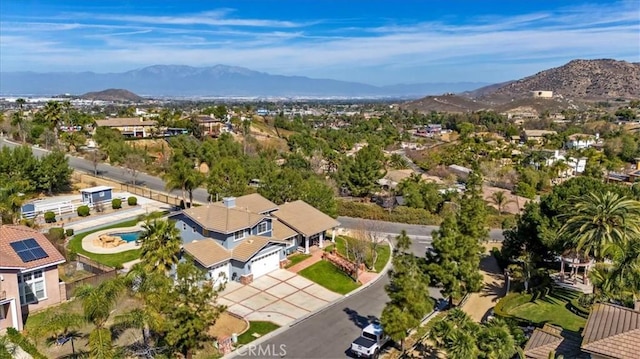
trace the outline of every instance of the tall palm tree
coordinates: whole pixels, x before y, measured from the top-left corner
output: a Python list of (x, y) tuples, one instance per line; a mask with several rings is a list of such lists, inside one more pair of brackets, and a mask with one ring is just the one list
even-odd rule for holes
[(199, 187), (203, 184), (206, 178), (202, 173), (197, 170), (192, 168), (190, 173), (188, 175), (187, 180), (185, 184), (185, 188), (188, 193), (189, 197), (188, 207), (191, 207), (193, 204), (193, 192)]
[(172, 191), (178, 189), (182, 190), (182, 198), (184, 203), (187, 203), (186, 193), (187, 185), (190, 180), (191, 174), (193, 168), (189, 161), (185, 159), (173, 160), (168, 170), (163, 177), (165, 182), (165, 186), (167, 191)]
[(180, 250), (181, 240), (180, 233), (173, 221), (157, 219), (153, 219), (145, 222), (140, 238), (142, 243), (141, 252), (141, 260), (145, 269), (150, 272), (166, 273), (174, 265), (178, 263), (178, 255)]
[(10, 125), (13, 126), (17, 127), (18, 133), (21, 139), (21, 142), (24, 143), (26, 142), (26, 121), (24, 116), (21, 110), (20, 112), (16, 112), (11, 115), (11, 118)]
[(63, 116), (63, 107), (60, 102), (56, 101), (48, 101), (43, 109), (44, 113), (44, 119), (53, 130), (57, 142), (58, 134), (58, 128)]
[(503, 320), (495, 318), (486, 323), (478, 335), (478, 347), (481, 352), (485, 353), (485, 358), (490, 359), (511, 359), (516, 353), (516, 347), (514, 338), (509, 328)]
[(506, 196), (504, 191), (499, 191), (492, 194), (491, 197), (492, 202), (497, 206), (500, 215), (502, 214), (505, 206), (513, 201), (511, 200)]
[(112, 359), (115, 355), (115, 349), (110, 329), (105, 326), (120, 296), (123, 292), (125, 288), (123, 280), (119, 278), (110, 280), (106, 281), (95, 287), (90, 285), (86, 285), (78, 288), (75, 294), (81, 300), (85, 319), (95, 326), (89, 336), (89, 345), (91, 358), (102, 359)]
[(564, 235), (575, 244), (578, 251), (584, 250), (587, 255), (592, 254), (596, 261), (602, 261), (604, 257), (603, 249), (608, 244), (622, 245), (628, 238), (640, 236), (640, 202), (611, 192), (604, 193), (590, 193), (579, 198), (564, 217), (566, 221), (559, 232)]

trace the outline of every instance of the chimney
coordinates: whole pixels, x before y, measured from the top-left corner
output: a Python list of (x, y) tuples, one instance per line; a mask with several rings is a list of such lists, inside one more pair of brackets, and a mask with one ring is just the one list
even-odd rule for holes
[(224, 206), (228, 208), (234, 208), (235, 206), (235, 202), (236, 198), (234, 197), (224, 197), (222, 201)]

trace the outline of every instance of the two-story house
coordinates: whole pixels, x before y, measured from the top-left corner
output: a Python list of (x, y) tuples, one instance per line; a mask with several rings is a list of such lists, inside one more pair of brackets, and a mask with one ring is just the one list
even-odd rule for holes
[(17, 226), (1, 225), (0, 230), (0, 331), (10, 327), (22, 330), (24, 318), (32, 311), (39, 310), (58, 303), (66, 299), (66, 293), (64, 289), (60, 289), (64, 284), (59, 282), (58, 265), (65, 262), (64, 258), (42, 233), (25, 226)]
[(110, 118), (102, 120), (95, 120), (96, 127), (106, 127), (118, 130), (126, 137), (141, 137), (143, 138), (150, 137), (157, 125), (157, 121), (153, 120), (148, 120), (142, 117), (138, 118)]
[(187, 209), (172, 217), (182, 236), (184, 253), (190, 256), (208, 272), (208, 278), (217, 285), (230, 280), (248, 283), (257, 278), (281, 267), (285, 264), (287, 255), (298, 250), (308, 253), (310, 246), (317, 245), (322, 247), (326, 231), (334, 229), (340, 225), (337, 221), (302, 201), (297, 201), (279, 206), (256, 193), (236, 198), (232, 197), (225, 198), (221, 201)]

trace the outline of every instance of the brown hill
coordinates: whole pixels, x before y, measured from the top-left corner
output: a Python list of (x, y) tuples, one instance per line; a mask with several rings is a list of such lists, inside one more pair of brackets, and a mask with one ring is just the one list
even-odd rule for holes
[(575, 100), (607, 100), (620, 98), (631, 99), (640, 97), (640, 63), (632, 63), (608, 59), (600, 59), (598, 60), (574, 60), (562, 66), (543, 71), (531, 76), (512, 82), (501, 87), (492, 93), (483, 97), (484, 100), (496, 103), (509, 101), (515, 98), (532, 97), (533, 91), (553, 91), (554, 96)]
[(447, 94), (440, 96), (429, 96), (416, 100), (408, 102), (402, 105), (402, 108), (412, 111), (415, 110), (422, 112), (428, 112), (432, 111), (441, 112), (464, 112), (477, 111), (483, 109), (488, 109), (487, 105), (474, 99), (452, 94)]
[(134, 93), (127, 90), (121, 89), (109, 89), (101, 91), (86, 93), (80, 96), (80, 98), (88, 100), (106, 101), (123, 102), (140, 102), (145, 100), (144, 98), (139, 96)]

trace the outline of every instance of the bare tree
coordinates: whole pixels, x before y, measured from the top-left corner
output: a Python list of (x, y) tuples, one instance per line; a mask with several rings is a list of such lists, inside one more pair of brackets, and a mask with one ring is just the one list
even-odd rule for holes
[(345, 248), (348, 259), (353, 262), (355, 266), (354, 278), (357, 282), (360, 272), (360, 266), (365, 263), (366, 259), (371, 247), (371, 242), (366, 232), (359, 229), (357, 229), (352, 231), (350, 236), (345, 238)]
[(144, 158), (140, 154), (134, 153), (129, 153), (124, 159), (123, 164), (126, 170), (130, 174), (132, 181), (132, 183), (135, 187), (137, 177), (139, 174), (140, 170), (144, 165)]
[(98, 149), (89, 152), (86, 159), (90, 160), (93, 166), (94, 174), (94, 176), (97, 176), (98, 172), (97, 168), (99, 163), (105, 159), (106, 158), (105, 153)]

